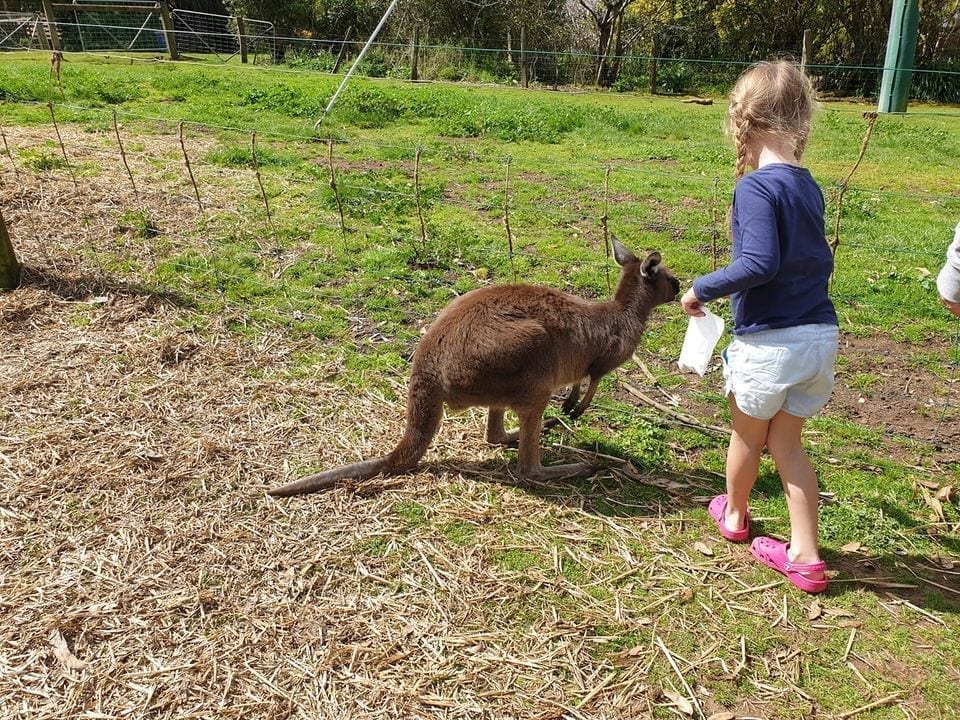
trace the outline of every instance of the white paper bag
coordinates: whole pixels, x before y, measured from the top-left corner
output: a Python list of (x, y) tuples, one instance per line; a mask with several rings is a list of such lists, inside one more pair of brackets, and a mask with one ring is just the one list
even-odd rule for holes
[(705, 314), (701, 317), (690, 317), (677, 365), (682, 370), (693, 371), (702, 376), (707, 370), (711, 357), (724, 328), (724, 320), (711, 312), (706, 308), (702, 308)]

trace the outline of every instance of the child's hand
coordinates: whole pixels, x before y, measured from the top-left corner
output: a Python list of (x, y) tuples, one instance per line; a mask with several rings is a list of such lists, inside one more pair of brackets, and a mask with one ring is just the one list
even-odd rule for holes
[(688, 315), (696, 317), (704, 316), (705, 314), (702, 308), (702, 304), (695, 294), (692, 288), (683, 295), (680, 301), (684, 311)]

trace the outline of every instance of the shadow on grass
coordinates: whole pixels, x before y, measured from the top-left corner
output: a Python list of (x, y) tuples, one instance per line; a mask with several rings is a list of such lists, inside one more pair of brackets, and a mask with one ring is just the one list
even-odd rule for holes
[(196, 304), (190, 299), (173, 291), (113, 279), (106, 275), (98, 276), (63, 273), (46, 267), (23, 265), (21, 272), (21, 281), (19, 287), (9, 292), (16, 293), (17, 289), (32, 288), (44, 290), (61, 299), (70, 302), (82, 302), (101, 296), (117, 295), (127, 297), (143, 297), (152, 305), (168, 304), (179, 308), (193, 308)]
[[(454, 469), (469, 475), (480, 476), (501, 485), (514, 488), (563, 506), (604, 517), (656, 518), (666, 512), (695, 509), (702, 509), (704, 531), (713, 535), (715, 529), (705, 510), (711, 496), (724, 491), (721, 477), (712, 478), (658, 470), (639, 470), (629, 463), (618, 464), (610, 458), (593, 477), (535, 482), (517, 478), (512, 460), (509, 465), (497, 461), (437, 463), (422, 469), (434, 472), (448, 472)], [(868, 590), (887, 600), (909, 603), (924, 610), (960, 614), (960, 539), (941, 535), (927, 538), (935, 550), (929, 555), (890, 552), (875, 554), (822, 547), (822, 556), (834, 576), (825, 596), (840, 597), (854, 590)], [(898, 522), (905, 534), (922, 525), (901, 508), (883, 504), (884, 514)], [(571, 447), (566, 451), (549, 453), (551, 463), (588, 459), (589, 454)], [(779, 482), (763, 473), (756, 490), (770, 497), (782, 492)], [(939, 566), (936, 557), (956, 559), (953, 567)], [(753, 527), (753, 535), (765, 534), (763, 521), (756, 521)]]

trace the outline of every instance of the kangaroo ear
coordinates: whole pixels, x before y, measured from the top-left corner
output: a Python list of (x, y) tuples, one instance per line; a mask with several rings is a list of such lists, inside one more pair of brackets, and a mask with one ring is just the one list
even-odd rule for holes
[(621, 267), (631, 262), (635, 262), (638, 260), (633, 253), (624, 245), (623, 245), (615, 235), (611, 234), (610, 238), (612, 242), (614, 253), (614, 257), (616, 261)]
[(645, 259), (641, 267), (641, 274), (648, 277), (653, 273), (657, 272), (661, 262), (661, 256), (659, 252), (653, 250)]

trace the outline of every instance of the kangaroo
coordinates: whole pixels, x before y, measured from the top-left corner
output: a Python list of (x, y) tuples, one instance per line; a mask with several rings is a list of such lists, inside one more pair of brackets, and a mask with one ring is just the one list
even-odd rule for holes
[[(271, 496), (289, 496), (329, 489), (341, 481), (407, 473), (415, 469), (439, 428), (445, 404), (455, 411), (477, 406), (489, 407), (485, 439), (492, 444), (519, 445), (519, 475), (525, 479), (540, 480), (589, 475), (594, 468), (583, 463), (542, 466), (539, 440), (543, 425), (542, 415), (556, 389), (572, 386), (562, 409), (573, 417), (581, 415), (591, 402), (600, 379), (627, 360), (636, 348), (652, 309), (675, 299), (681, 286), (672, 272), (661, 263), (661, 254), (652, 251), (642, 262), (616, 238), (612, 237), (615, 261), (623, 268), (613, 300), (597, 303), (548, 287), (520, 284), (491, 286), (473, 290), (454, 300), (439, 315), (419, 343), (413, 355), (407, 403), (405, 432), (396, 447), (387, 455), (330, 469), (269, 490)], [(503, 413), (510, 408), (518, 416), (519, 430), (506, 432)], [(582, 399), (578, 399), (580, 383), (587, 376), (590, 381)]]

